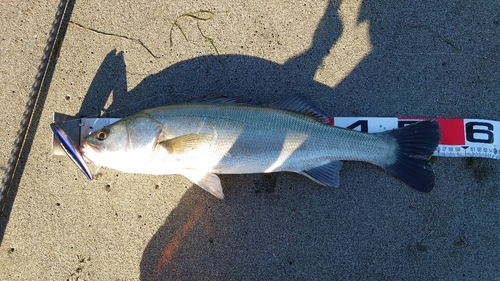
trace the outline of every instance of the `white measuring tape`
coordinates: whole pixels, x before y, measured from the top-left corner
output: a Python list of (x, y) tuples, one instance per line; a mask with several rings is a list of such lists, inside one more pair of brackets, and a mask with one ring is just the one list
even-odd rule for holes
[[(452, 119), (436, 118), (435, 120), (439, 123), (441, 131), (441, 141), (433, 156), (456, 157), (478, 157), (496, 159), (500, 159), (500, 122), (496, 121), (480, 119)], [(331, 117), (331, 125), (370, 133), (374, 133), (399, 128), (411, 123), (427, 119), (429, 118), (405, 118), (357, 117)]]
[[(442, 138), (439, 145), (433, 155), (447, 157), (478, 157), (496, 159), (500, 159), (500, 121), (496, 121), (480, 119), (456, 119), (434, 118), (440, 125)], [(428, 119), (430, 118), (408, 118), (386, 117), (330, 117), (330, 125), (346, 128), (369, 133), (376, 133), (399, 128), (414, 122)], [(111, 124), (119, 120), (119, 118), (83, 118), (76, 122), (72, 122), (73, 126), (79, 126), (79, 136), (70, 135), (70, 130), (65, 129), (73, 140), (78, 143), (79, 137), (83, 137), (103, 127)], [(53, 148), (53, 155), (64, 155), (64, 152)], [(64, 115), (57, 113), (54, 119), (57, 119)], [(64, 121), (60, 123), (64, 128)]]

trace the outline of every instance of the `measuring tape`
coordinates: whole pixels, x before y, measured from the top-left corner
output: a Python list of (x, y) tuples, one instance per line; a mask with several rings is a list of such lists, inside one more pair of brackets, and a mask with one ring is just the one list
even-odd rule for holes
[[(478, 157), (496, 159), (500, 159), (500, 121), (496, 121), (480, 119), (454, 119), (436, 118), (435, 120), (439, 123), (441, 131), (441, 140), (433, 156), (455, 157)], [(360, 131), (370, 133), (376, 133), (403, 127), (412, 123), (428, 119), (429, 118), (405, 118), (361, 117), (330, 117), (330, 124), (336, 126)]]
[[(447, 157), (476, 157), (496, 159), (500, 159), (500, 121), (496, 121), (480, 119), (456, 119), (434, 118), (439, 123), (441, 131), (441, 140), (439, 145), (433, 155)], [(386, 117), (330, 117), (329, 124), (340, 127), (351, 129), (368, 133), (377, 133), (402, 127), (412, 123), (428, 119), (430, 118), (408, 118)], [(54, 121), (60, 125), (75, 144), (79, 144), (80, 138), (88, 135), (94, 131), (120, 120), (120, 118), (84, 118), (80, 119), (55, 112)], [(65, 155), (64, 151), (59, 148), (59, 144), (55, 139), (53, 142), (53, 155)]]

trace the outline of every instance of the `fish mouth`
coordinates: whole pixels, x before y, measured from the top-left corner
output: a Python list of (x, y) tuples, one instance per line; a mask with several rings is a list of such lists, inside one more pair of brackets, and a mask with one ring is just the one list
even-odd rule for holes
[(85, 154), (85, 149), (92, 149), (98, 152), (102, 152), (104, 149), (104, 147), (102, 146), (88, 141), (83, 138), (81, 140), (82, 146), (78, 148), (82, 154)]
[(95, 156), (104, 150), (104, 147), (98, 144), (95, 144), (88, 141), (83, 138), (81, 140), (81, 146), (78, 146), (77, 149), (80, 154), (85, 162), (90, 163), (94, 163), (93, 158), (94, 160)]
[(93, 161), (92, 161), (87, 157), (85, 153), (84, 148), (83, 146), (77, 146), (75, 147), (77, 151), (81, 156), (83, 160), (87, 163), (93, 163)]

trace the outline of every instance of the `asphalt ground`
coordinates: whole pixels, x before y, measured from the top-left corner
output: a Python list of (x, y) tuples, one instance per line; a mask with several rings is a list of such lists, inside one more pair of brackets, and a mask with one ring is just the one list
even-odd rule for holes
[[(322, 187), (300, 175), (288, 173), (221, 176), (226, 199), (220, 201), (181, 176), (156, 176), (120, 173), (103, 167), (90, 183), (68, 158), (51, 156), (51, 126), (54, 111), (75, 116), (123, 117), (145, 108), (182, 102), (202, 97), (229, 96), (246, 103), (264, 105), (299, 93), (333, 116), (403, 116), (500, 119), (500, 22), (498, 1), (273, 1), (73, 1), (64, 39), (57, 51), (57, 59), (38, 109), (0, 224), (0, 280), (455, 280), (500, 280), (500, 161), (476, 158), (439, 158), (433, 166), (436, 172), (436, 188), (428, 194), (416, 192), (373, 165), (353, 162), (343, 164), (340, 189)], [(8, 0), (1, 2), (0, 111), (1, 167), (4, 171), (58, 4), (56, 0), (23, 2)]]

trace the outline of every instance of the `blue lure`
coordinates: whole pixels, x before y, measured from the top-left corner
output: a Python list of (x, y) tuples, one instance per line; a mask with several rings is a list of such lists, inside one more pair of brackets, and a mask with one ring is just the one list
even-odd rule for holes
[(93, 176), (83, 157), (80, 152), (76, 147), (71, 139), (67, 135), (61, 127), (55, 123), (50, 124), (53, 131), (54, 135), (56, 139), (60, 144), (63, 148), (66, 153), (87, 177), (89, 180), (93, 180)]

